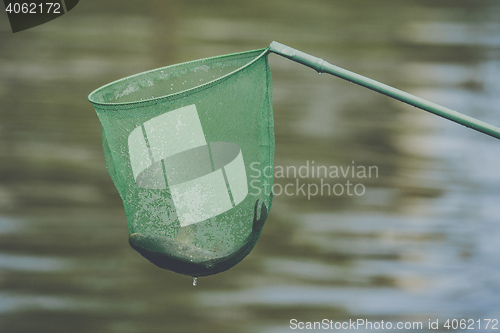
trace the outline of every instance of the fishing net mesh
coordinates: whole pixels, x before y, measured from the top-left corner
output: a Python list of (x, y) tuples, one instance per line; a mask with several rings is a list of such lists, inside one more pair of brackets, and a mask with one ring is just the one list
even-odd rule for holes
[[(264, 219), (271, 206), (274, 150), (274, 130), (272, 110), (272, 81), (268, 61), (268, 49), (263, 49), (203, 59), (144, 72), (103, 86), (89, 95), (103, 128), (103, 148), (107, 168), (123, 202), (131, 238), (136, 237), (135, 245), (144, 250), (142, 254), (158, 265), (152, 255), (166, 256), (173, 267), (163, 267), (186, 274), (213, 274), (208, 267), (191, 270), (182, 265), (221, 261), (243, 247), (253, 247), (260, 232), (255, 226), (257, 221)], [(235, 264), (234, 258), (223, 264), (216, 270), (224, 270)]]

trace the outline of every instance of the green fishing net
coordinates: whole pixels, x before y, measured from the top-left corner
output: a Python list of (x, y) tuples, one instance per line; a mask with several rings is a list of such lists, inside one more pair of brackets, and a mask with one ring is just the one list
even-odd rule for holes
[(203, 59), (152, 70), (122, 79), (106, 85), (92, 92), (89, 96), (102, 125), (103, 148), (107, 168), (123, 202), (128, 224), (130, 245), (157, 266), (191, 276), (200, 276), (214, 274), (228, 269), (243, 259), (255, 245), (271, 206), (272, 194), (274, 147), (274, 130), (272, 108), (272, 82), (268, 59), (268, 48)]

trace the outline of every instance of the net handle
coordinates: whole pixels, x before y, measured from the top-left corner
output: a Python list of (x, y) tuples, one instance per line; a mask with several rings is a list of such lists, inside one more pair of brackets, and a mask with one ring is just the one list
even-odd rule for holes
[(269, 51), (314, 69), (319, 73), (327, 73), (375, 91), (434, 114), (498, 139), (500, 139), (500, 128), (450, 109), (410, 94), (374, 80), (344, 69), (333, 65), (321, 59), (292, 48), (277, 42), (273, 41), (269, 47)]

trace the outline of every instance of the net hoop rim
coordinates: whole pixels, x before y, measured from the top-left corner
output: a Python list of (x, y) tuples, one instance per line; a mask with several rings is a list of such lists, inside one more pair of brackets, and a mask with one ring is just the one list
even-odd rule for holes
[[(251, 66), (260, 59), (269, 53), (269, 47), (265, 48), (246, 51), (215, 56), (193, 60), (157, 68), (124, 77), (120, 79), (113, 81), (98, 88), (93, 91), (88, 95), (88, 99), (94, 106), (113, 107), (127, 106), (144, 104), (172, 98), (180, 97), (184, 95), (188, 95), (198, 90), (202, 90), (221, 82), (233, 76)], [(162, 70), (171, 69), (212, 60), (221, 59), (258, 52), (261, 51), (261, 53), (244, 65), (224, 75), (200, 85), (177, 92), (156, 97), (132, 102), (119, 102), (115, 103), (111, 102), (105, 102), (97, 101), (94, 97), (106, 89), (121, 82)]]

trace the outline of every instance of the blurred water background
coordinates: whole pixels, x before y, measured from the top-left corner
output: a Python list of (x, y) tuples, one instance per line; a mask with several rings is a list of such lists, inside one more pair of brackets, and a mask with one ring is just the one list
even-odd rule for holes
[[(330, 62), (488, 122), (500, 126), (500, 2), (492, 0), (380, 0), (353, 0), (159, 1), (81, 1), (71, 12), (49, 23), (13, 35), (6, 14), (0, 14), (0, 331), (9, 333), (108, 332), (136, 333), (175, 332), (291, 332), (290, 319), (306, 322), (327, 319), (340, 322), (359, 319), (389, 322), (422, 322), (427, 331), (428, 320), (471, 319), (500, 318), (500, 174), (499, 141), (352, 84), (273, 55), (269, 56), (273, 76), (277, 166), (375, 166), (378, 173), (368, 177), (324, 177), (323, 182), (362, 184), (363, 195), (293, 195), (276, 195), (262, 235), (253, 252), (233, 269), (215, 276), (200, 278), (195, 288), (190, 278), (156, 268), (130, 248), (123, 206), (106, 170), (101, 147), (101, 126), (86, 95), (101, 85), (138, 72), (190, 60), (265, 47), (274, 39), (322, 58)], [(276, 179), (276, 191), (290, 183), (321, 184), (320, 177), (297, 178), (290, 176)]]

